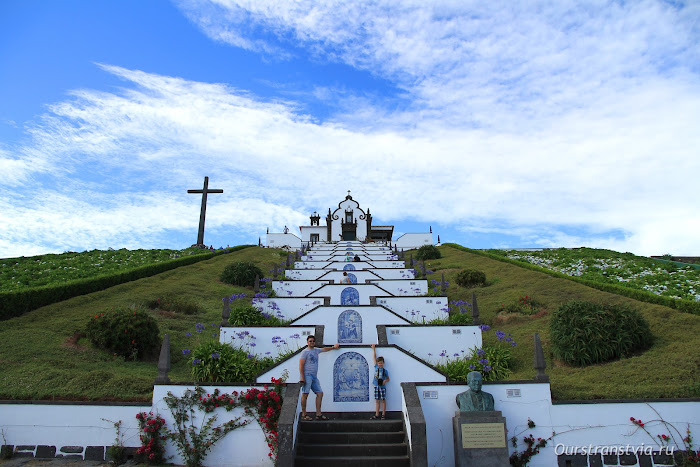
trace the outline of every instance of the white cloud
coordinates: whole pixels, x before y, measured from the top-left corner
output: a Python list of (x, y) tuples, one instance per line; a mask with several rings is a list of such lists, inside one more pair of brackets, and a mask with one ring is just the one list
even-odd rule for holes
[(212, 232), (230, 232), (255, 239), (267, 227), (277, 230), (307, 222), (308, 213), (336, 205), (347, 189), (379, 218), (398, 224), (409, 219), (475, 231), (496, 232), (502, 224), (524, 241), (553, 246), (599, 246), (640, 253), (698, 253), (700, 244), (695, 233), (699, 217), (692, 175), (699, 173), (700, 81), (698, 77), (698, 29), (692, 25), (700, 10), (691, 4), (682, 8), (658, 2), (577, 4), (468, 2), (439, 4), (379, 2), (284, 3), (283, 2), (181, 1), (182, 9), (210, 38), (288, 60), (305, 48), (321, 60), (337, 60), (381, 76), (401, 89), (404, 105), (392, 109), (351, 88), (310, 85), (309, 94), (326, 101), (342, 98), (338, 113), (323, 121), (298, 110), (308, 108), (301, 93), (285, 101), (264, 99), (223, 84), (197, 82), (103, 64), (104, 71), (125, 79), (125, 88), (114, 93), (85, 89), (56, 104), (31, 127), (32, 142), (0, 155), (1, 184), (11, 188), (40, 179), (44, 190), (17, 200), (10, 195), (0, 198), (0, 256), (35, 242), (55, 248), (113, 246), (152, 241), (169, 230), (190, 231), (198, 218), (198, 201), (184, 191), (200, 187), (203, 176), (210, 175), (212, 188), (224, 188), (224, 195), (211, 195), (206, 229)]

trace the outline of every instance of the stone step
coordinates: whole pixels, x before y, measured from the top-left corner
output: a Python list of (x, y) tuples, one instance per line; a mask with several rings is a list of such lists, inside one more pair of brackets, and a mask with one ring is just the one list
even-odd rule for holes
[(312, 421), (299, 421), (299, 428), (301, 432), (368, 432), (372, 433), (377, 432), (403, 432), (403, 420), (387, 420), (336, 420), (320, 421), (316, 420)]
[(408, 456), (365, 456), (343, 457), (320, 457), (297, 456), (295, 460), (295, 466), (300, 467), (327, 467), (331, 466), (352, 467), (410, 467), (410, 460)]
[(320, 444), (324, 443), (329, 444), (377, 444), (402, 443), (406, 440), (404, 431), (396, 432), (337, 432), (315, 431), (298, 432), (298, 442), (303, 443)]
[(297, 456), (314, 457), (344, 457), (367, 456), (406, 456), (408, 452), (406, 444), (401, 443), (385, 444), (304, 444), (298, 445)]
[(304, 466), (326, 465), (353, 466), (410, 466), (409, 452), (403, 423), (403, 414), (399, 412), (387, 412), (387, 420), (371, 420), (372, 412), (337, 412), (325, 414), (330, 419), (326, 421), (298, 421), (298, 443), (296, 448), (295, 465)]

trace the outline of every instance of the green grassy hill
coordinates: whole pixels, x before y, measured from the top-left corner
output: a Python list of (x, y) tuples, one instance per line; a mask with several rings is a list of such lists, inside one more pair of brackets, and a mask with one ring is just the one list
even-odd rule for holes
[[(497, 329), (512, 333), (518, 345), (514, 350), (517, 362), (511, 379), (530, 379), (536, 374), (532, 366), (534, 333), (539, 332), (543, 342), (554, 399), (572, 399), (682, 398), (700, 396), (700, 332), (700, 316), (594, 289), (575, 282), (448, 246), (442, 246), (442, 259), (427, 261), (426, 266), (436, 272), (431, 278), (439, 279), (441, 272), (452, 285), (448, 290), (450, 300), (471, 300), (471, 293), (476, 291), (482, 321)], [(186, 346), (184, 333), (192, 332), (197, 322), (208, 324), (221, 322), (222, 296), (252, 291), (219, 283), (218, 278), (225, 265), (235, 261), (253, 261), (266, 271), (284, 259), (277, 249), (248, 248), (176, 269), (40, 308), (0, 323), (0, 399), (150, 400), (153, 381), (157, 373), (155, 360), (148, 362), (127, 362), (92, 347), (80, 334), (94, 314), (114, 307), (146, 302), (164, 296), (187, 298), (197, 303), (202, 311), (195, 316), (153, 310), (162, 334), (169, 333), (171, 337), (172, 359), (171, 380), (190, 381), (189, 368), (180, 350)], [(638, 310), (649, 322), (656, 339), (652, 348), (640, 355), (609, 363), (582, 368), (569, 367), (553, 360), (548, 349), (549, 312), (571, 299), (627, 304)], [(502, 305), (516, 301), (526, 294), (544, 304), (545, 311), (532, 317), (502, 313)], [(460, 288), (454, 281), (456, 273), (463, 268), (479, 269), (486, 273), (490, 286), (473, 289)], [(436, 342), (435, 355), (440, 353), (440, 345)]]

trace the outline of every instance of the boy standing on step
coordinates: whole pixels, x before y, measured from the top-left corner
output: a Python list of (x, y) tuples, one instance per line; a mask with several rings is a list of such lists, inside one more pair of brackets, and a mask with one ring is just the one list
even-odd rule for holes
[[(373, 381), (376, 407), (375, 408), (375, 415), (370, 418), (373, 420), (382, 419), (383, 421), (386, 417), (386, 384), (389, 380), (389, 373), (384, 367), (384, 357), (376, 357), (375, 344), (372, 344), (371, 347), (373, 352), (374, 368), (374, 372), (375, 372)], [(380, 417), (380, 401), (382, 406), (382, 412)]]
[(317, 375), (318, 367), (318, 356), (320, 353), (340, 348), (338, 343), (331, 347), (324, 347), (320, 349), (315, 348), (315, 336), (311, 335), (307, 337), (307, 348), (301, 352), (299, 364), (300, 380), (303, 392), (301, 396), (302, 420), (309, 421), (313, 420), (306, 412), (306, 406), (308, 397), (311, 390), (316, 394), (316, 420), (329, 420), (321, 413), (321, 406), (323, 394)]

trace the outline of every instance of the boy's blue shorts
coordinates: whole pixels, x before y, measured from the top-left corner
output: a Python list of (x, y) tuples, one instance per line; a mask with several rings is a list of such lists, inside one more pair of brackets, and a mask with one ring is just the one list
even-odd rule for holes
[(318, 378), (314, 375), (306, 374), (308, 375), (304, 375), (304, 379), (305, 383), (301, 391), (306, 394), (310, 393), (312, 390), (315, 394), (322, 393), (323, 391), (320, 385)]

